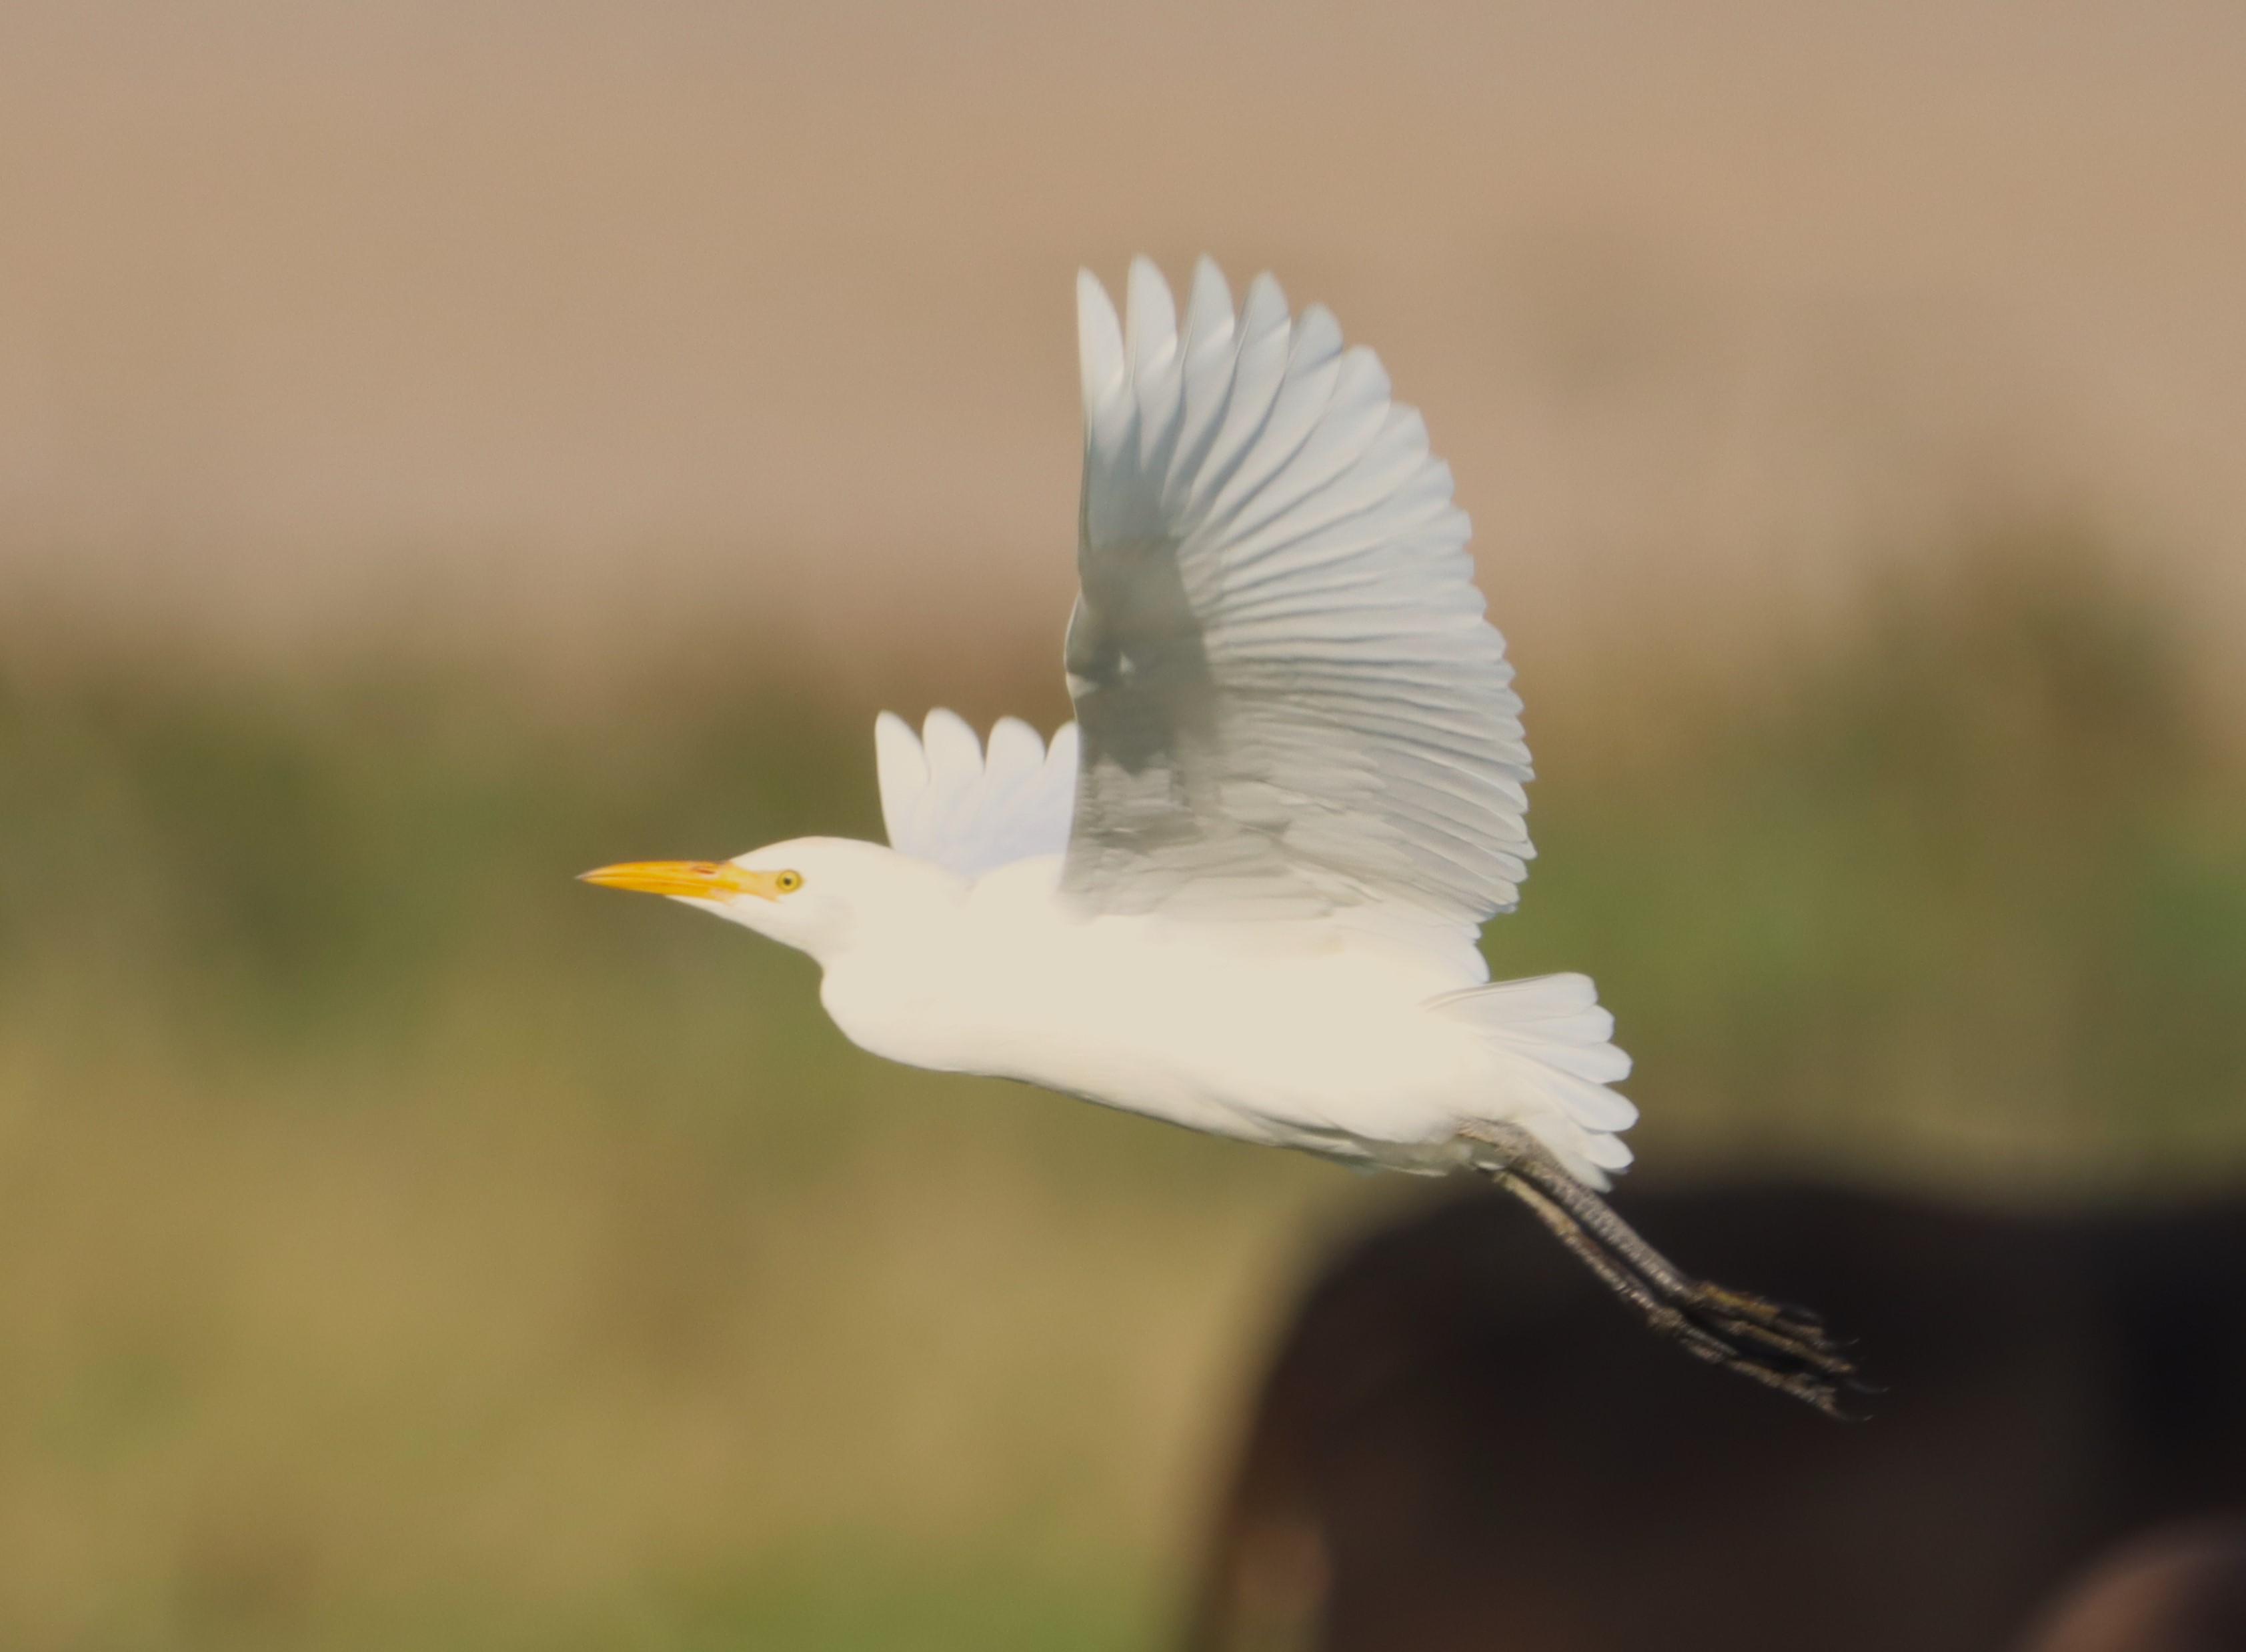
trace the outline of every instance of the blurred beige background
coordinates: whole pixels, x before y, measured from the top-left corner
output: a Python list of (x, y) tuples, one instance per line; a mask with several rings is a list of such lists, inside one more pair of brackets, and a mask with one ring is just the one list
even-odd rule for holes
[(1454, 466), (1502, 621), (1546, 642), (1648, 615), (1719, 627), (1828, 602), (1852, 567), (1990, 521), (2110, 522), (2235, 627), (2246, 606), (2246, 17), (2222, 3), (1793, 6), (1776, 3), (1011, 4), (36, 4), (0, 9), (0, 568), (18, 591), (281, 635), (376, 613), (461, 614), (491, 636), (723, 614), (834, 649), (946, 621), (1052, 636), (1068, 600), (1076, 453), (1070, 272), (1149, 251), (1177, 278), (1207, 249), (1241, 282), (1266, 266), (1379, 349)]
[(2232, 1182), (2246, 1165), (2246, 14), (2231, 3), (0, 3), (0, 1645), (37, 1652), (1140, 1649), (1162, 1643), (1264, 1352), (1321, 1254), (1428, 1191), (1202, 1139), (1005, 1085), (902, 1072), (851, 1050), (816, 1012), (801, 961), (690, 914), (572, 884), (585, 866), (877, 826), (868, 725), (878, 703), (1058, 719), (1078, 482), (1072, 271), (1215, 254), (1240, 287), (1265, 267), (1378, 350), (1453, 466), (1496, 616), (1514, 639), (1538, 756), (1535, 876), (1485, 944), (1501, 974), (1592, 969), (1636, 1057), (1644, 1180), (1782, 1169), (2001, 1200), (2141, 1197)]

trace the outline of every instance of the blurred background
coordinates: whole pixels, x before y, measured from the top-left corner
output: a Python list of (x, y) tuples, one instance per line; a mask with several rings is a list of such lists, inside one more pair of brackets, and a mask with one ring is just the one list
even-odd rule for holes
[(1079, 460), (1072, 275), (1152, 253), (1178, 282), (1206, 250), (1241, 284), (1263, 268), (1378, 350), (1455, 470), (1494, 614), (1513, 641), (1540, 767), (1526, 903), (1487, 937), (1500, 972), (1593, 971), (1639, 1064), (1641, 1180), (1791, 1173), (2023, 1207), (2156, 1200), (2230, 1184), (2246, 1162), (2246, 16), (2217, 0), (2020, 3), (0, 3), (0, 1644), (19, 1649), (1148, 1648), (1169, 1633), (1262, 1361), (1320, 1256), (1433, 1194), (997, 1086), (881, 1066), (827, 1025), (805, 961), (687, 914), (576, 887), (572, 874), (619, 858), (724, 854), (805, 830), (878, 834), (869, 721), (881, 706), (1058, 721)]

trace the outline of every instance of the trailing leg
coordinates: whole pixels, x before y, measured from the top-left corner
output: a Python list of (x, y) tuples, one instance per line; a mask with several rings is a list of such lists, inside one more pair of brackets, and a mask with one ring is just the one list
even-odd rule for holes
[(1568, 1173), (1529, 1132), (1514, 1125), (1478, 1123), (1463, 1132), (1469, 1140), (1496, 1152), (1478, 1160), (1498, 1184), (1517, 1197), (1619, 1297), (1638, 1311), (1652, 1329), (1679, 1343), (1687, 1351), (1802, 1400), (1830, 1416), (1845, 1417), (1838, 1400), (1843, 1387), (1863, 1392), (1855, 1368), (1814, 1314), (1687, 1276), (1652, 1247), (1593, 1191)]

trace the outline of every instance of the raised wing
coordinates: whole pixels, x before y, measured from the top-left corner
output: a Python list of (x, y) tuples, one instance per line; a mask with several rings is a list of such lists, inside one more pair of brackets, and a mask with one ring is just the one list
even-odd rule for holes
[(887, 833), (892, 848), (956, 871), (970, 880), (1013, 860), (1062, 853), (1068, 842), (1078, 763), (1077, 725), (1068, 724), (1057, 732), (1049, 749), (1027, 724), (1004, 717), (992, 728), (987, 752), (968, 724), (950, 711), (939, 710), (929, 712), (920, 737), (901, 718), (884, 711), (875, 724), (877, 775)]
[(1315, 306), (1290, 324), (1285, 297), (1269, 275), (1255, 281), (1237, 318), (1223, 277), (1207, 259), (1198, 266), (1182, 330), (1164, 280), (1143, 258), (1131, 266), (1127, 327), (1090, 273), (1079, 275), (1078, 308), (1086, 436), (1079, 561), (1081, 588), (1065, 653), (1084, 747), (1062, 887), (1089, 910), (1227, 919), (1319, 915), (1365, 907), (1467, 929), (1514, 904), (1533, 850), (1523, 824), (1529, 762), (1501, 636), (1486, 622), (1447, 466), (1431, 456), (1419, 414), (1391, 402), (1388, 379), (1371, 350), (1344, 348), (1332, 316)]

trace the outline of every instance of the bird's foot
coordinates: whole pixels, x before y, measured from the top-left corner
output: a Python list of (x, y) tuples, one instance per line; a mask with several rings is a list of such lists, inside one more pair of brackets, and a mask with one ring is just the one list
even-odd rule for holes
[(1831, 1417), (1848, 1417), (1840, 1403), (1842, 1392), (1870, 1392), (1856, 1376), (1856, 1366), (1827, 1334), (1821, 1319), (1804, 1310), (1703, 1281), (1691, 1280), (1673, 1298), (1654, 1291), (1655, 1303), (1646, 1314), (1652, 1328), (1676, 1339), (1688, 1352), (1800, 1398)]
[(1477, 1126), (1473, 1139), (1500, 1149), (1504, 1157), (1489, 1168), (1497, 1182), (1522, 1200), (1615, 1294), (1639, 1312), (1650, 1327), (1693, 1355), (1804, 1401), (1827, 1415), (1845, 1419), (1841, 1395), (1873, 1391), (1858, 1379), (1855, 1365), (1815, 1313), (1684, 1275), (1637, 1234), (1596, 1193), (1566, 1172), (1540, 1144), (1514, 1125)]

